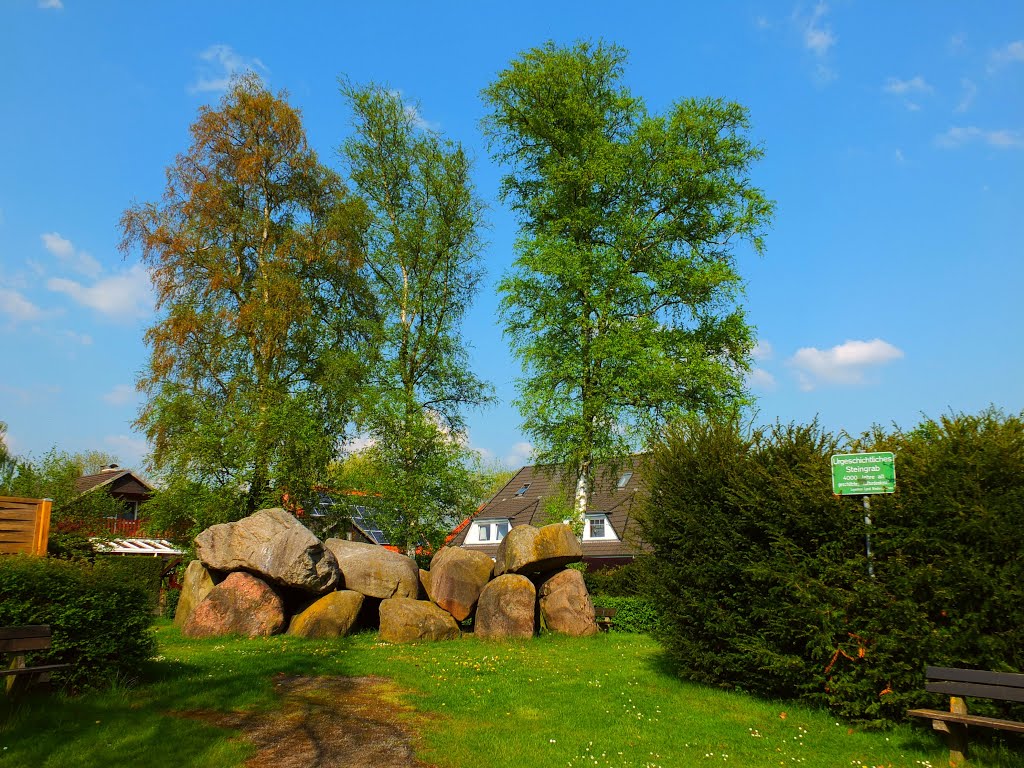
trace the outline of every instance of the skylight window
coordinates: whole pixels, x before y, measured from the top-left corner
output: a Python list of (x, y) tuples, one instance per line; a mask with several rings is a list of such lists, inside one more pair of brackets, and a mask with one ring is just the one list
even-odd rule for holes
[(620, 489), (624, 488), (628, 483), (633, 475), (634, 472), (628, 471), (623, 473), (619, 479), (617, 484), (617, 488)]
[(527, 490), (530, 486), (530, 483), (523, 484), (515, 493), (513, 497), (520, 497), (524, 496)]

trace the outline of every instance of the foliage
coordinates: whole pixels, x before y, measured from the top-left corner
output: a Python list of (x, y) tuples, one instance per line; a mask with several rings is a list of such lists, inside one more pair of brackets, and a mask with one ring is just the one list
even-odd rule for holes
[(614, 609), (617, 611), (612, 621), (610, 631), (632, 633), (655, 633), (659, 627), (659, 613), (657, 607), (652, 601), (640, 597), (624, 596), (591, 595), (593, 603), (595, 607)]
[[(654, 547), (648, 593), (664, 614), (662, 633), (668, 652), (682, 675), (704, 683), (741, 688), (771, 697), (797, 697), (851, 718), (878, 721), (902, 719), (907, 706), (944, 704), (922, 692), (925, 664), (1019, 671), (1024, 665), (1024, 418), (988, 411), (977, 416), (951, 415), (907, 431), (877, 429), (845, 444), (816, 425), (781, 425), (746, 432), (736, 422), (682, 422), (669, 431), (654, 453), (649, 474), (651, 497), (641, 516), (645, 540)], [(890, 450), (896, 452), (897, 492), (871, 498), (872, 528), (867, 531), (860, 499), (831, 495), (829, 454), (853, 450)], [(868, 577), (864, 535), (870, 531), (875, 578)], [(980, 700), (971, 710), (987, 711)]]
[(112, 457), (97, 450), (71, 455), (54, 447), (38, 459), (27, 457), (16, 461), (13, 470), (0, 486), (0, 495), (51, 500), (51, 535), (50, 544), (60, 556), (89, 556), (87, 537), (105, 535), (107, 519), (121, 516), (125, 511), (124, 503), (112, 497), (103, 486), (80, 495), (75, 486), (78, 478), (111, 462)]
[[(384, 684), (381, 711), (391, 702), (416, 710), (397, 719), (414, 730), (417, 758), (427, 764), (458, 768), (547, 768), (553, 765), (612, 765), (621, 768), (681, 768), (711, 762), (760, 768), (800, 763), (826, 768), (855, 765), (916, 766), (945, 764), (947, 752), (939, 736), (905, 727), (884, 735), (853, 729), (821, 710), (788, 706), (686, 683), (663, 671), (660, 646), (645, 634), (610, 633), (584, 639), (550, 635), (527, 642), (483, 642), (466, 635), (460, 642), (382, 645), (372, 633), (334, 640), (308, 641), (290, 637), (185, 639), (165, 622), (159, 627), (160, 657), (149, 665), (151, 680), (135, 688), (100, 694), (25, 702), (4, 724), (4, 765), (44, 768), (120, 765), (154, 768), (185, 765), (200, 768), (234, 768), (258, 761), (254, 747), (237, 728), (215, 728), (208, 724), (223, 717), (237, 723), (268, 717), (299, 721), (305, 711), (322, 714), (349, 703), (344, 696), (289, 707), (280, 696), (284, 677), (387, 676), (394, 684)], [(972, 765), (982, 768), (1021, 768), (1024, 755), (989, 746), (972, 734)], [(323, 719), (348, 722), (345, 713)], [(204, 717), (181, 717), (182, 712), (201, 712)]]
[(180, 589), (171, 588), (166, 590), (164, 594), (164, 603), (161, 612), (162, 617), (171, 621), (175, 616), (181, 593)]
[(640, 595), (645, 592), (645, 581), (649, 574), (650, 565), (649, 558), (641, 557), (631, 562), (615, 567), (585, 572), (585, 578), (588, 590), (591, 595), (601, 595), (619, 597), (631, 597)]
[(155, 645), (150, 629), (153, 617), (153, 596), (137, 580), (127, 577), (123, 566), (100, 561), (95, 564), (49, 558), (7, 556), (0, 559), (0, 626), (19, 626), (29, 624), (49, 624), (54, 638), (51, 651), (32, 654), (29, 664), (70, 663), (71, 668), (53, 672), (54, 683), (72, 690), (104, 687), (114, 681), (136, 677), (145, 661), (154, 653)]
[(342, 80), (341, 91), (354, 112), (354, 133), (340, 147), (354, 187), (367, 203), (371, 217), (366, 232), (366, 258), (364, 268), (381, 312), (378, 361), (362, 396), (356, 422), (372, 443), (362, 454), (371, 467), (360, 488), (376, 497), (377, 520), (390, 542), (410, 552), (421, 542), (439, 546), (455, 522), (471, 513), (478, 502), (478, 489), (467, 466), (472, 457), (464, 443), (464, 409), (487, 403), (491, 390), (470, 371), (468, 355), (459, 327), (482, 278), (479, 232), (483, 208), (470, 180), (470, 160), (460, 145), (422, 128), (415, 108), (405, 104), (398, 93), (376, 84), (361, 86)]
[(7, 423), (0, 421), (0, 488), (7, 487), (16, 468), (16, 458), (9, 451), (7, 443)]
[[(348, 194), (339, 176), (321, 164), (307, 142), (298, 112), (251, 74), (235, 79), (217, 108), (201, 107), (191, 128), (192, 144), (167, 170), (167, 188), (160, 202), (133, 205), (122, 216), (124, 252), (137, 248), (152, 277), (159, 318), (145, 333), (151, 355), (138, 385), (147, 397), (137, 423), (153, 446), (152, 467), (167, 477), (200, 484), (217, 492), (203, 499), (217, 501), (204, 515), (238, 517), (290, 497), (303, 499), (323, 475), (348, 422), (367, 356), (365, 345), (375, 311), (360, 274), (367, 212), (362, 202)], [(202, 516), (193, 511), (186, 518), (193, 521)]]
[(514, 267), (499, 284), (504, 329), (524, 367), (517, 404), (542, 464), (566, 464), (577, 469), (577, 513), (584, 511), (595, 465), (620, 461), (644, 443), (651, 430), (683, 412), (717, 412), (743, 400), (743, 377), (754, 341), (738, 302), (743, 287), (735, 265), (735, 242), (745, 240), (758, 252), (774, 206), (749, 180), (750, 169), (763, 152), (747, 138), (748, 116), (745, 107), (718, 99), (688, 99), (670, 106), (664, 115), (653, 114), (622, 84), (626, 52), (617, 46), (584, 42), (565, 49), (552, 43), (525, 52), (482, 93), (491, 111), (483, 124), (494, 158), (512, 167), (502, 181), (502, 195), (520, 217), (521, 231)]

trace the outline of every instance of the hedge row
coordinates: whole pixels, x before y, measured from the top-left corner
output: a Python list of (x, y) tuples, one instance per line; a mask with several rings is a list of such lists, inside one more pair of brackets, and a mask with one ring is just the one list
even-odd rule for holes
[(653, 603), (645, 598), (624, 596), (592, 595), (592, 601), (595, 608), (608, 608), (617, 610), (610, 627), (610, 631), (634, 633), (655, 633), (659, 627), (659, 613)]
[(150, 627), (153, 621), (154, 594), (138, 571), (144, 566), (110, 559), (101, 559), (94, 563), (22, 556), (0, 556), (0, 626), (19, 626), (31, 624), (49, 624), (54, 644), (50, 651), (29, 655), (28, 664), (69, 663), (72, 667), (52, 673), (54, 684), (71, 690), (102, 687), (113, 681), (134, 679), (145, 661), (155, 653), (156, 645)]
[[(841, 440), (816, 426), (788, 425), (745, 433), (737, 423), (689, 423), (671, 430), (651, 456), (649, 502), (642, 514), (645, 539), (654, 547), (648, 593), (662, 611), (661, 638), (682, 675), (701, 682), (826, 705), (847, 718), (878, 721), (901, 720), (907, 706), (943, 706), (943, 700), (923, 693), (924, 665), (964, 666), (1005, 671), (1024, 671), (1024, 419), (991, 411), (975, 416), (958, 415), (927, 422), (909, 432), (877, 430), (857, 440)], [(861, 499), (832, 496), (829, 458), (832, 453), (891, 449), (896, 455), (897, 492), (871, 498), (872, 527), (865, 526)], [(875, 576), (869, 576), (864, 536), (870, 532)]]

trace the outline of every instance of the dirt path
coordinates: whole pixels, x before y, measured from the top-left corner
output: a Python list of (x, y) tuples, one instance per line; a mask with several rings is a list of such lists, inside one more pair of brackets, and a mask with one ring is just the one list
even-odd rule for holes
[(241, 730), (244, 738), (257, 746), (258, 753), (246, 763), (248, 768), (408, 768), (430, 768), (415, 759), (413, 745), (415, 735), (401, 714), (411, 710), (400, 703), (398, 688), (388, 679), (376, 677), (303, 677), (279, 675), (274, 679), (275, 689), (283, 700), (280, 710), (268, 713), (232, 713), (197, 711), (178, 713), (183, 716), (221, 727)]

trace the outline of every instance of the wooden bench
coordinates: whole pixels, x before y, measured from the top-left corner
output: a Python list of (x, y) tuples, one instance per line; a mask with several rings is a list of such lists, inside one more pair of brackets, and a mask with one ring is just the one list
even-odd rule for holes
[(913, 709), (906, 711), (909, 716), (930, 719), (934, 729), (945, 733), (950, 751), (950, 765), (960, 765), (966, 760), (968, 749), (968, 726), (975, 726), (1024, 733), (1024, 722), (969, 715), (964, 696), (1011, 702), (1024, 702), (1024, 674), (992, 672), (988, 671), (937, 667), (929, 666), (926, 670), (926, 691), (950, 695), (949, 712), (927, 709)]
[(52, 637), (49, 625), (29, 625), (20, 627), (0, 627), (0, 654), (14, 655), (9, 668), (0, 670), (0, 677), (6, 677), (6, 689), (9, 694), (18, 680), (22, 678), (26, 686), (34, 682), (45, 682), (49, 680), (49, 673), (53, 670), (67, 668), (71, 664), (53, 664), (27, 667), (24, 653), (51, 649)]
[(618, 610), (614, 608), (599, 607), (595, 607), (595, 620), (599, 628), (604, 631), (608, 631), (613, 624), (613, 620)]

